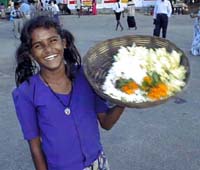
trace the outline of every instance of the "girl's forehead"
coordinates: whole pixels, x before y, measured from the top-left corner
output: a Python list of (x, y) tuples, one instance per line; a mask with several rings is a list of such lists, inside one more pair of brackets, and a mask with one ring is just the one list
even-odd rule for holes
[(50, 34), (54, 33), (58, 34), (56, 29), (53, 27), (45, 28), (47, 27), (37, 27), (39, 28), (35, 28), (32, 32), (32, 34), (42, 34), (40, 33)]
[(35, 29), (34, 29), (31, 34), (32, 40), (39, 41), (44, 39), (48, 39), (48, 38), (53, 36), (57, 36), (60, 34), (58, 34), (56, 29), (52, 27), (48, 28), (40, 27)]

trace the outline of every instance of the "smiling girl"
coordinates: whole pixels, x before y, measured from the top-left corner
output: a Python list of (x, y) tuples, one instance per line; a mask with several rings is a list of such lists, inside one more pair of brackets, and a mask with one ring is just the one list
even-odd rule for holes
[(103, 128), (109, 130), (117, 121), (125, 108), (117, 106), (112, 108), (108, 108), (104, 100), (99, 97), (92, 89), (84, 75), (81, 65), (81, 58), (74, 44), (74, 38), (70, 32), (66, 30), (62, 30), (56, 21), (46, 16), (39, 16), (28, 21), (23, 28), (20, 39), (21, 43), (16, 52), (17, 65), (16, 70), (16, 81), (17, 87), (13, 92), (13, 98), (15, 105), (16, 111), (22, 130), (25, 139), (28, 141), (36, 170), (108, 170), (109, 166), (101, 145), (98, 124)]

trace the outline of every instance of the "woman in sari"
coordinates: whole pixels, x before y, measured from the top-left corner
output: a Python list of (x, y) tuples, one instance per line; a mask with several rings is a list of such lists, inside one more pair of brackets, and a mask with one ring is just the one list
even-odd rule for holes
[(196, 15), (191, 15), (192, 19), (193, 18), (195, 17), (194, 26), (194, 35), (192, 44), (191, 51), (192, 55), (196, 56), (200, 56), (200, 9)]
[(135, 28), (136, 31), (137, 28), (135, 20), (135, 5), (134, 0), (128, 0), (127, 9), (127, 19), (128, 29), (133, 28)]

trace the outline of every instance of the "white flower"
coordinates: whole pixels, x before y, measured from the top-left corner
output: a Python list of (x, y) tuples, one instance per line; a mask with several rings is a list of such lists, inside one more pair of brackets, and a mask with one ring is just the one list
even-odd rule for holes
[[(156, 78), (157, 84), (160, 81), (166, 85), (167, 85), (168, 93), (167, 91), (168, 96), (167, 97), (171, 96), (180, 91), (185, 86), (185, 82), (184, 82), (186, 74), (186, 70), (184, 66), (180, 65), (181, 55), (175, 51), (170, 52), (172, 53), (167, 52), (165, 48), (159, 48), (155, 50), (153, 49), (148, 49), (144, 47), (138, 47), (134, 44), (130, 47), (121, 47), (118, 52), (114, 57), (114, 61), (110, 69), (103, 85), (102, 86), (104, 93), (116, 99), (123, 101), (141, 103), (141, 102), (152, 101), (153, 99), (147, 97), (148, 91), (145, 91), (143, 87), (144, 77), (149, 76), (159, 76)], [(131, 94), (123, 92), (121, 89), (116, 88), (116, 80), (130, 80), (137, 84), (139, 88), (132, 93)]]

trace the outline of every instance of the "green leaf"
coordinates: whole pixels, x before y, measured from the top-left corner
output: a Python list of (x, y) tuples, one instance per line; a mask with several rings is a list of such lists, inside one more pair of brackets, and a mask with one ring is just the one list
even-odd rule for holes
[(160, 81), (160, 75), (158, 73), (154, 72), (152, 74), (153, 84), (152, 82), (153, 86), (157, 85)]
[(121, 78), (117, 80), (116, 79), (115, 88), (120, 89), (124, 86), (130, 82), (134, 81), (131, 79), (127, 79)]

